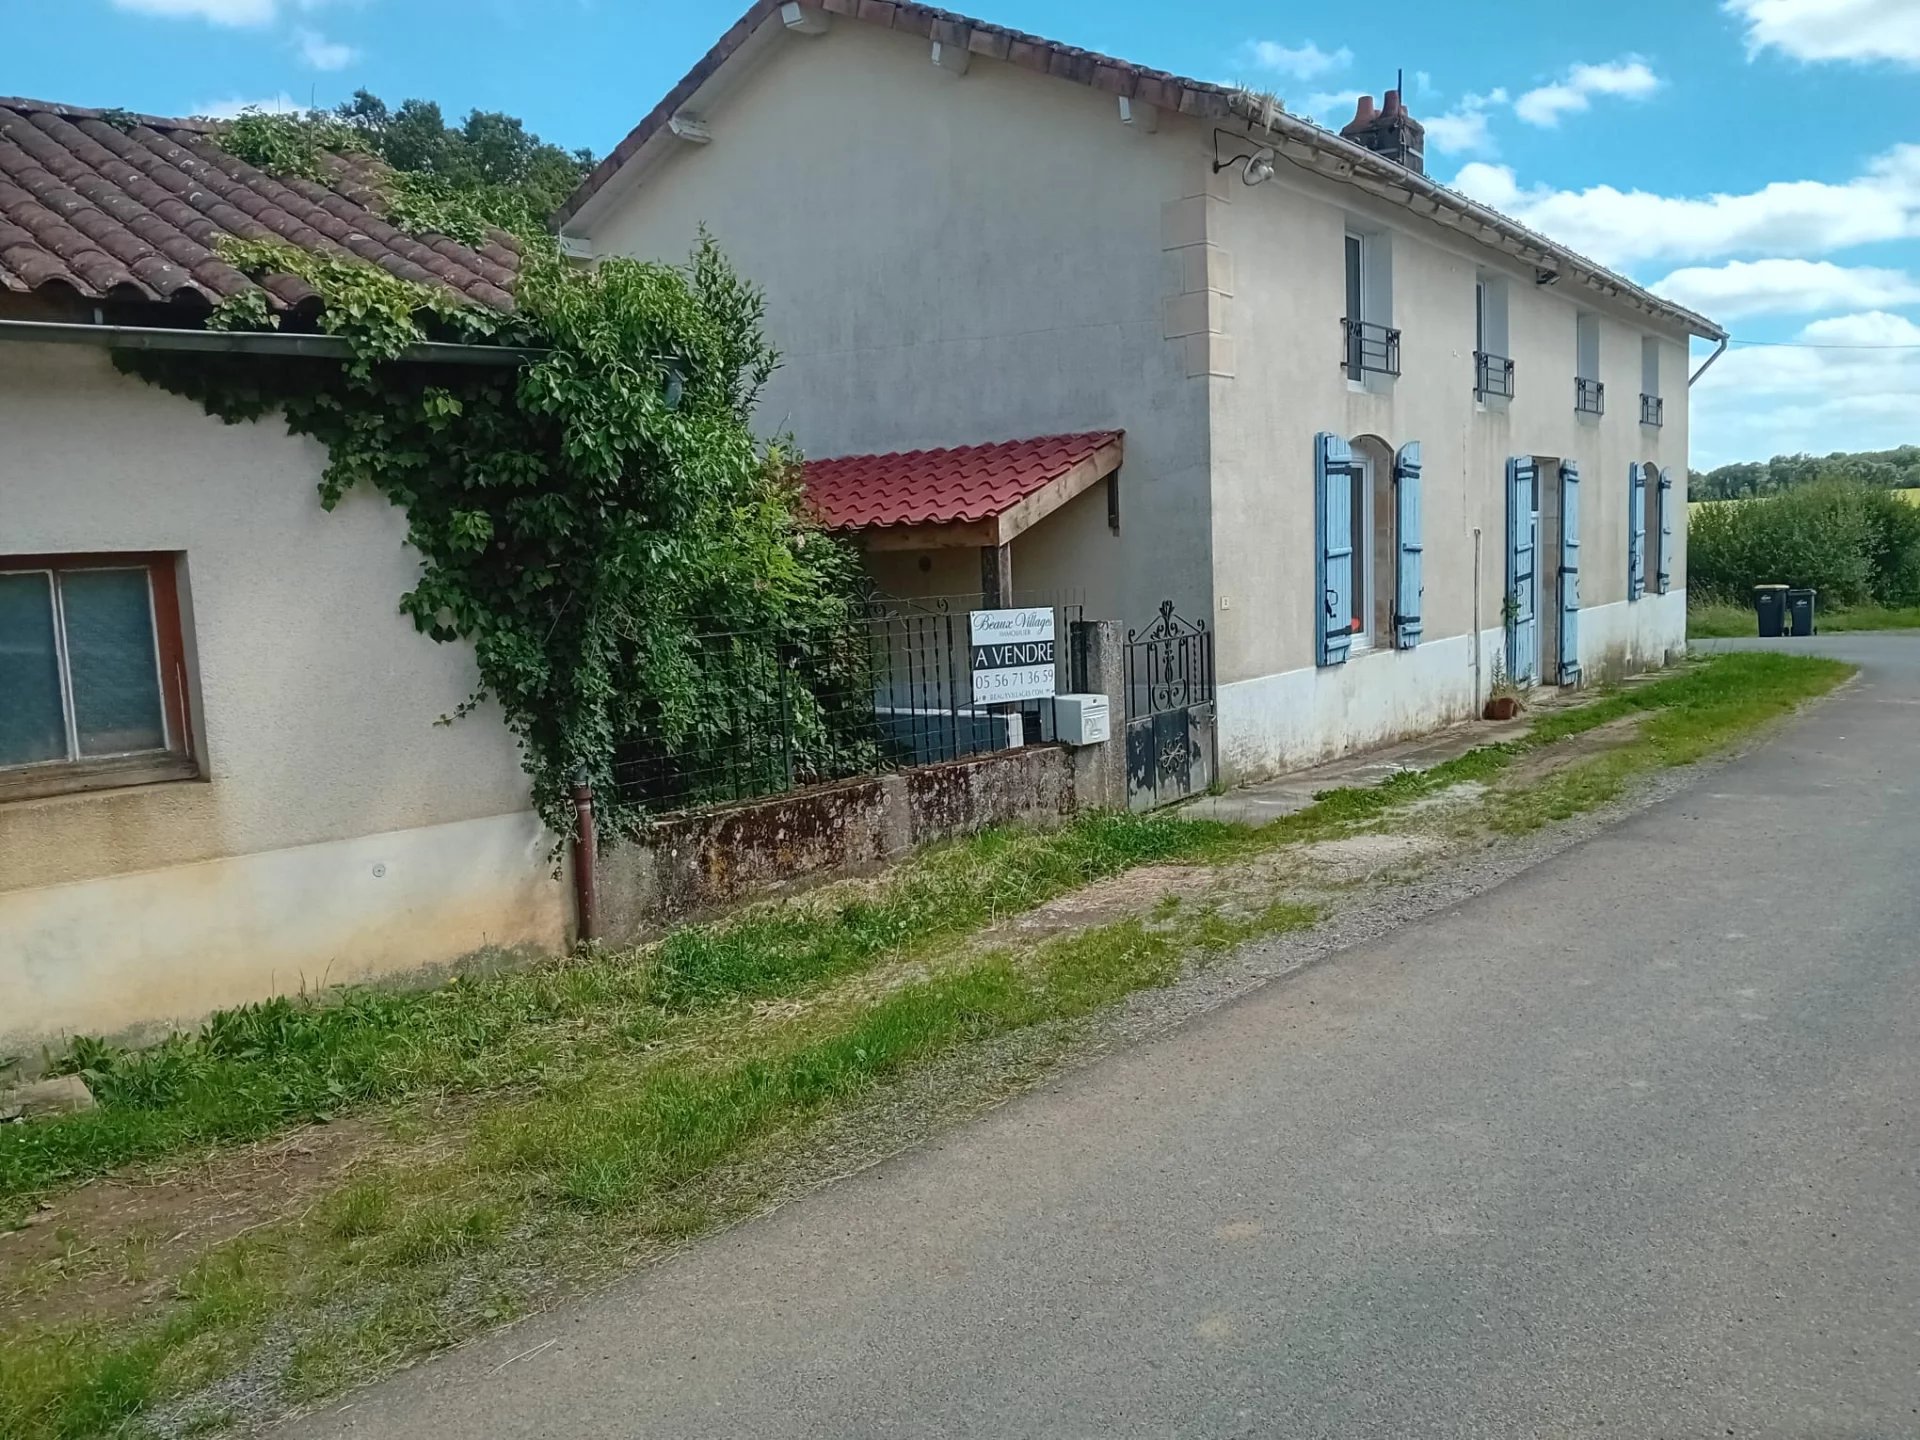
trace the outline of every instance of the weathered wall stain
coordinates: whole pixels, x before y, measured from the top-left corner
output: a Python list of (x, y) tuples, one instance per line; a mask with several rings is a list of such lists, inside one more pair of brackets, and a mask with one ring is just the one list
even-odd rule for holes
[(1004, 823), (1050, 824), (1076, 813), (1074, 770), (1069, 752), (1054, 746), (1034, 746), (789, 794), (753, 803), (668, 817), (650, 828), (641, 840), (602, 852), (596, 879), (603, 938), (616, 944), (642, 938), (678, 921), (715, 913), (743, 901), (794, 886), (872, 870), (912, 848)]

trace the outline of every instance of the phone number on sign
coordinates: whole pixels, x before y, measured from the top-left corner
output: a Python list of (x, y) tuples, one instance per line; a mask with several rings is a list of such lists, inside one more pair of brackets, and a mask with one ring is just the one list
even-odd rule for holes
[(976, 671), (973, 677), (974, 698), (977, 704), (1047, 697), (1055, 693), (1055, 667), (1050, 665)]

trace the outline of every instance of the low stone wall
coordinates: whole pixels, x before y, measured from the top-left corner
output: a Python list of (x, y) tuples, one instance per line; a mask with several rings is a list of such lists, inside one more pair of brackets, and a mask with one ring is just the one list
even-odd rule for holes
[(1042, 744), (730, 806), (669, 817), (650, 828), (642, 840), (602, 851), (595, 875), (601, 939), (622, 944), (654, 935), (673, 923), (718, 911), (795, 885), (870, 871), (924, 844), (966, 835), (997, 824), (1052, 825), (1077, 812), (1076, 761), (1085, 785), (1093, 754)]

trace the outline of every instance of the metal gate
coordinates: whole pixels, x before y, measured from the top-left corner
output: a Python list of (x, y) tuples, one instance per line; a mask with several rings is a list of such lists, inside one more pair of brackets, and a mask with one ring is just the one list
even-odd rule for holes
[(1214, 638), (1204, 622), (1190, 622), (1177, 615), (1173, 601), (1162, 601), (1157, 620), (1144, 631), (1129, 631), (1125, 648), (1126, 740), (1129, 809), (1148, 810), (1206, 791), (1212, 784), (1216, 766)]

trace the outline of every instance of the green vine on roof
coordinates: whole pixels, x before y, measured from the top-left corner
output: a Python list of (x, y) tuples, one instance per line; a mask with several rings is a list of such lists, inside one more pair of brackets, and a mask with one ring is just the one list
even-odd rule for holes
[(347, 122), (320, 112), (294, 112), (272, 113), (249, 107), (236, 117), (221, 124), (218, 134), (221, 149), (274, 176), (322, 181), (328, 177), (323, 158), (328, 154), (365, 153), (369, 148), (360, 133)]
[[(347, 361), (119, 351), (116, 363), (234, 423), (281, 415), (290, 431), (322, 441), (328, 453), (319, 499), (331, 510), (364, 485), (403, 510), (423, 571), (398, 604), (417, 628), (437, 641), (472, 643), (481, 684), (460, 713), (491, 699), (519, 741), (536, 808), (558, 835), (570, 827), (569, 784), (584, 775), (614, 834), (637, 827), (644, 811), (612, 784), (615, 744), (639, 732), (668, 754), (726, 743), (700, 663), (701, 633), (764, 634), (775, 629), (832, 627), (848, 619), (858, 587), (858, 562), (847, 548), (813, 528), (798, 501), (792, 448), (755, 439), (749, 414), (778, 359), (763, 337), (763, 301), (704, 235), (684, 266), (608, 258), (589, 271), (567, 265), (550, 239), (526, 248), (512, 316), (500, 316), (350, 257), (325, 257), (277, 243), (227, 241), (225, 258), (255, 279), (293, 274), (321, 295), (320, 327), (352, 345)], [(514, 367), (398, 362), (410, 344), (445, 339), (513, 344), (544, 352)], [(796, 747), (835, 745), (810, 693), (780, 681)], [(257, 290), (223, 303), (214, 323), (234, 329), (269, 329), (273, 316)]]

